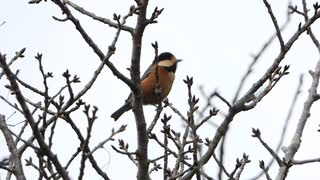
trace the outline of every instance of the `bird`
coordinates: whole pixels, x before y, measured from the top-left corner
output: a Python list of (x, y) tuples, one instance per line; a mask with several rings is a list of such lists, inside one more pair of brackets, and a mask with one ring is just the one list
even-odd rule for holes
[[(152, 64), (146, 70), (141, 78), (141, 88), (143, 96), (143, 105), (154, 105), (159, 104), (162, 100), (168, 96), (172, 87), (175, 77), (175, 73), (179, 62), (183, 60), (177, 59), (172, 53), (168, 52), (163, 52), (153, 60)], [(131, 92), (129, 96), (126, 100), (124, 105), (114, 112), (111, 116), (116, 122), (120, 117), (120, 116), (131, 109), (132, 109), (132, 104), (133, 98)]]

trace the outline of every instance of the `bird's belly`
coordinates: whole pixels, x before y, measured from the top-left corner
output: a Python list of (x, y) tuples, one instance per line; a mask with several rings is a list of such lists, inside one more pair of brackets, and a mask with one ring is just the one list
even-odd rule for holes
[(141, 83), (142, 87), (143, 95), (143, 103), (146, 104), (157, 104), (162, 101), (165, 97), (167, 97), (172, 87), (172, 86), (174, 79), (174, 73), (166, 73), (165, 77), (163, 74), (160, 78), (159, 76), (159, 81), (158, 83), (160, 87), (161, 88), (157, 90), (157, 81), (154, 75), (151, 75), (149, 82), (155, 82), (153, 83)]

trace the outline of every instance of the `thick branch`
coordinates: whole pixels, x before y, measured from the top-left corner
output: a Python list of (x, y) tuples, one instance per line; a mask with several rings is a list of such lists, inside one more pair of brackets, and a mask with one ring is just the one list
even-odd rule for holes
[(10, 159), (12, 159), (14, 164), (13, 167), (13, 172), (17, 179), (20, 180), (24, 180), (26, 179), (24, 173), (21, 161), (21, 156), (22, 155), (18, 154), (17, 148), (15, 142), (13, 138), (5, 121), (5, 116), (4, 116), (0, 114), (0, 129), (2, 132), (6, 141), (8, 149), (9, 149), (10, 153), (11, 154)]
[[(143, 111), (142, 104), (142, 93), (140, 85), (133, 87), (132, 90), (133, 98), (133, 102), (132, 109), (135, 117), (137, 132), (138, 144), (137, 155), (138, 165), (137, 180), (145, 180), (149, 179), (149, 173), (148, 175), (149, 170), (148, 149), (148, 133), (146, 127), (146, 123)], [(146, 26), (146, 14), (147, 10), (148, 0), (144, 0), (141, 5), (141, 9), (139, 10), (139, 14), (137, 20), (137, 24), (135, 28), (133, 36), (131, 62), (131, 80), (136, 84), (140, 84), (140, 62), (142, 42), (142, 38), (144, 30)]]
[[(301, 142), (301, 138), (303, 133), (304, 128), (310, 115), (310, 110), (314, 102), (319, 99), (318, 96), (317, 92), (317, 88), (319, 83), (320, 71), (320, 60), (319, 60), (316, 66), (315, 71), (311, 73), (313, 80), (310, 88), (308, 91), (309, 93), (307, 98), (304, 104), (303, 110), (296, 128), (295, 133), (291, 140), (291, 142), (287, 149), (285, 153), (284, 162), (288, 163), (293, 159), (300, 146)], [(286, 176), (288, 169), (289, 168), (285, 166), (281, 166), (279, 170), (278, 174), (276, 178), (278, 180), (284, 179)]]

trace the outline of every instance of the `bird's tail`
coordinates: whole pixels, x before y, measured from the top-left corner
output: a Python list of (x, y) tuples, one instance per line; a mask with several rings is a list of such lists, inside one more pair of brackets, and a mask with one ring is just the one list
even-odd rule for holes
[(113, 118), (114, 118), (115, 121), (118, 120), (121, 115), (132, 108), (130, 103), (128, 102), (127, 102), (110, 116)]

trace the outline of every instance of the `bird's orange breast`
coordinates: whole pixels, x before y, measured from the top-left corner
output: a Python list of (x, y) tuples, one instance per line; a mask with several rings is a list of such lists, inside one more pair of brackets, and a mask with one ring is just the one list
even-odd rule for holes
[(174, 79), (174, 73), (170, 72), (169, 72), (164, 68), (160, 66), (158, 68), (158, 72), (160, 91), (162, 93), (158, 94), (156, 93), (157, 81), (155, 70), (155, 67), (153, 67), (152, 71), (146, 78), (141, 81), (141, 86), (143, 94), (143, 103), (146, 104), (156, 104), (163, 100), (169, 93), (172, 87), (172, 86)]

